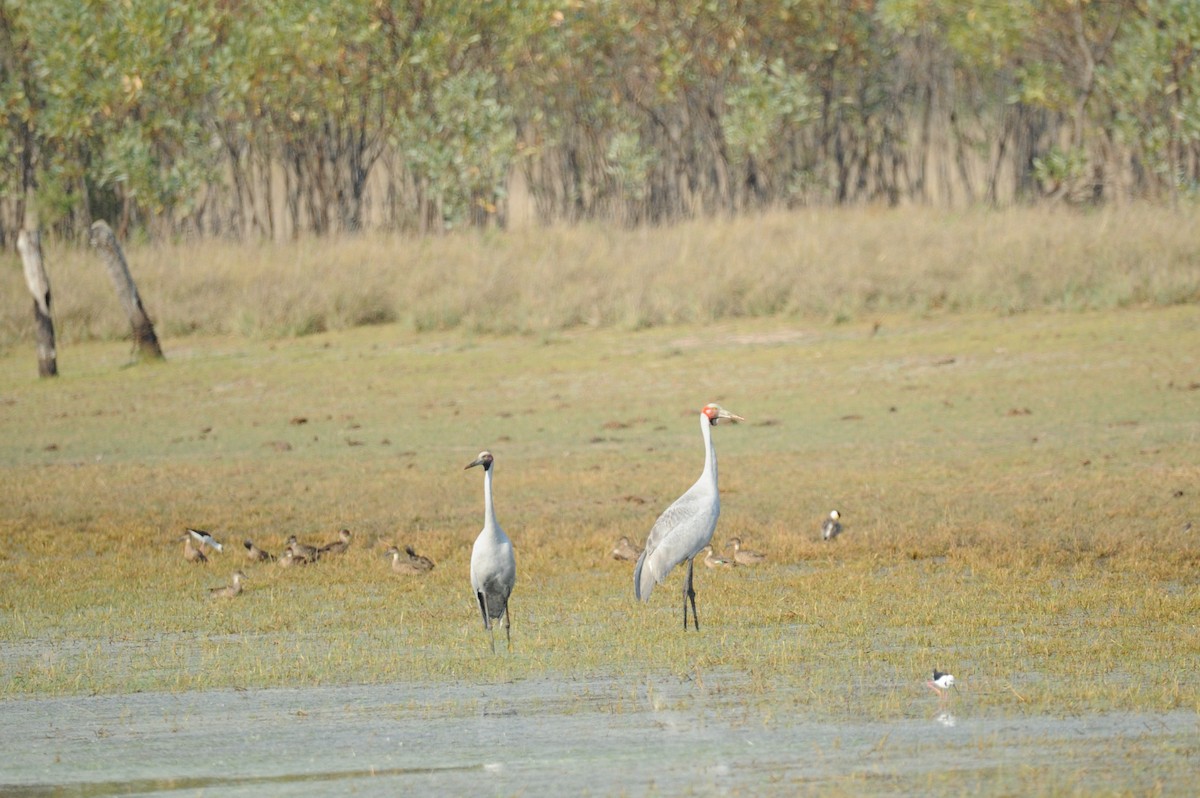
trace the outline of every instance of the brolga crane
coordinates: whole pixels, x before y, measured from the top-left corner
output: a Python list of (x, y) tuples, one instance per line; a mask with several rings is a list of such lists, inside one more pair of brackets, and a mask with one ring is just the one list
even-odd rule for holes
[(476, 466), (482, 466), (484, 470), (484, 501), (485, 505), (484, 526), (473, 545), (470, 570), (471, 587), (479, 605), (485, 629), (491, 633), (491, 649), (495, 652), (494, 623), (503, 617), (508, 647), (511, 651), (510, 616), (508, 602), (515, 583), (516, 575), (515, 557), (512, 544), (496, 520), (493, 501), (492, 476), (494, 457), (489, 451), (483, 451), (466, 469)]
[(684, 629), (687, 630), (687, 609), (690, 600), (695, 628), (699, 629), (693, 583), (694, 559), (711, 541), (720, 512), (718, 486), (717, 462), (710, 429), (723, 420), (736, 423), (745, 420), (715, 404), (708, 404), (701, 410), (700, 417), (705, 453), (704, 468), (698, 480), (660, 515), (653, 527), (635, 567), (634, 576), (635, 597), (648, 602), (653, 587), (662, 581), (673, 568), (686, 560), (687, 570), (683, 588)]

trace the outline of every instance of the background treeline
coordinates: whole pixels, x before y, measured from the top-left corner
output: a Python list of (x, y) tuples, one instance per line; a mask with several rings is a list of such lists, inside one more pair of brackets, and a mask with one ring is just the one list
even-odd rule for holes
[(281, 238), (365, 229), (441, 231), (451, 226), (593, 220), (640, 224), (761, 208), (863, 203), (1006, 204), (1049, 198), (1069, 202), (1174, 201), (1197, 190), (1200, 169), (1200, 4), (1192, 0), (754, 0), (440, 2), (436, 0), (352, 0), (328, 4), (291, 0), (0, 0), (0, 244), (11, 246), (28, 198), (36, 192), (42, 227), (68, 238), (81, 236), (94, 218), (109, 219), (122, 234)]

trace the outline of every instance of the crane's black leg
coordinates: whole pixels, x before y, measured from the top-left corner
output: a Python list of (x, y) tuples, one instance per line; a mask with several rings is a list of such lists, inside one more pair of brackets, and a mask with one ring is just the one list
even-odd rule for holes
[[(683, 586), (682, 596), (683, 604), (683, 627), (686, 633), (688, 626), (687, 627), (688, 608), (688, 593), (690, 589), (690, 580), (685, 578)], [(689, 561), (689, 566), (691, 565), (691, 561)]]
[(477, 594), (483, 616), (484, 626), (490, 632), (491, 648), (493, 655), (495, 652), (494, 633), (494, 629), (490, 621), (488, 610), (488, 604), (486, 595), (482, 590)]
[(511, 654), (511, 635), (510, 628), (511, 624), (510, 609), (506, 601), (504, 617), (505, 615), (505, 625), (507, 649)]
[[(688, 571), (686, 583), (686, 594), (691, 603), (693, 621), (695, 625), (695, 629), (699, 631), (698, 615), (696, 610), (695, 593), (693, 585), (693, 574), (694, 560), (688, 560)], [(686, 606), (685, 608), (685, 630), (686, 628)]]

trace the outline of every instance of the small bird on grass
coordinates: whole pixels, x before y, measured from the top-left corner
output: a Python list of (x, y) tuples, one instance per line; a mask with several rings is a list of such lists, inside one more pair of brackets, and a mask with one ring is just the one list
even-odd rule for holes
[(632, 543), (628, 536), (621, 536), (610, 553), (613, 559), (625, 561), (636, 561), (641, 553), (642, 548)]
[(821, 528), (822, 539), (828, 541), (833, 539), (842, 532), (842, 526), (840, 522), (840, 512), (834, 508), (824, 521)]
[(232, 574), (230, 585), (219, 587), (209, 589), (210, 598), (215, 599), (232, 598), (238, 595), (242, 592), (242, 581), (246, 578), (244, 572), (237, 571)]
[(434, 568), (434, 563), (427, 557), (416, 554), (412, 546), (406, 546), (403, 553), (396, 547), (390, 547), (385, 554), (392, 559), (391, 568), (395, 573), (412, 575), (426, 573)]
[(762, 553), (755, 551), (743, 549), (740, 537), (733, 537), (727, 542), (726, 547), (733, 549), (734, 553), (733, 559), (736, 565), (749, 566), (760, 564), (766, 560), (766, 555)]
[(339, 531), (339, 539), (323, 546), (319, 550), (319, 555), (334, 554), (343, 554), (348, 550), (352, 535), (351, 531), (344, 528)]
[(190, 528), (186, 528), (187, 533), (200, 544), (202, 548), (206, 547), (214, 549), (219, 552), (223, 552), (223, 545), (218, 542), (208, 531)]
[(709, 568), (731, 568), (737, 565), (735, 561), (716, 556), (712, 546), (710, 545), (705, 547), (706, 554), (703, 560), (704, 565)]
[(298, 542), (297, 535), (290, 535), (286, 542), (287, 547), (297, 559), (301, 559), (305, 562), (314, 562), (320, 557), (320, 550), (316, 547)]
[(268, 552), (257, 547), (250, 539), (245, 539), (244, 544), (247, 554), (247, 559), (253, 562), (275, 561), (276, 557)]
[(424, 571), (432, 570), (435, 566), (434, 562), (429, 558), (425, 556), (417, 554), (411, 545), (405, 545), (405, 552), (408, 556), (409, 560), (415, 564), (419, 568)]
[(289, 568), (293, 566), (306, 565), (309, 561), (304, 557), (296, 555), (292, 548), (287, 548), (280, 556), (277, 563), (280, 568)]
[(204, 553), (194, 545), (192, 536), (186, 533), (177, 539), (184, 543), (183, 555), (186, 562), (203, 564), (207, 563), (208, 559)]
[(926, 682), (926, 686), (938, 694), (940, 698), (945, 698), (946, 692), (951, 688), (956, 689), (955, 678), (952, 674), (941, 672), (935, 668), (933, 671), (933, 678)]

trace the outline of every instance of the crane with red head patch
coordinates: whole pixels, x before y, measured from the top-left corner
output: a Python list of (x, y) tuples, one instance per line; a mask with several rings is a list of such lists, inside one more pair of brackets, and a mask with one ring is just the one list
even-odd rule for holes
[(701, 428), (705, 451), (704, 469), (696, 482), (661, 514), (654, 525), (635, 567), (634, 576), (635, 597), (646, 602), (654, 586), (662, 581), (675, 566), (687, 561), (687, 572), (683, 585), (684, 627), (686, 631), (689, 601), (695, 628), (699, 629), (693, 582), (694, 560), (710, 543), (720, 511), (716, 457), (710, 429), (722, 421), (733, 423), (745, 420), (716, 404), (707, 404), (700, 412)]

